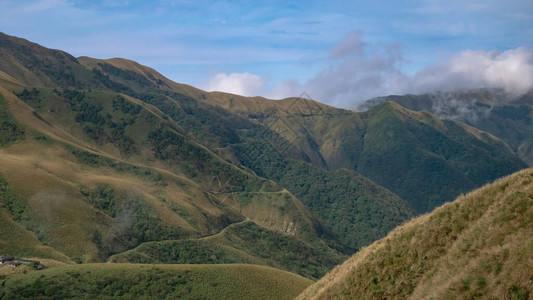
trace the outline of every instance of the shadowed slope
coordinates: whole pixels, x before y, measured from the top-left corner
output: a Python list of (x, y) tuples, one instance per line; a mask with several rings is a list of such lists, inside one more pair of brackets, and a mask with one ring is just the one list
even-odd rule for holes
[(382, 103), (363, 113), (333, 108), (304, 98), (292, 98), (278, 101), (244, 97), (221, 93), (210, 93), (217, 98), (217, 104), (248, 119), (253, 122), (265, 125), (284, 138), (283, 148), (288, 154), (301, 153), (291, 156), (329, 170), (344, 168), (354, 170), (400, 196), (418, 213), (424, 213), (445, 202), (450, 201), (460, 194), (480, 186), (487, 182), (516, 171), (526, 166), (506, 143), (499, 139), (460, 122), (439, 119), (429, 113), (415, 112), (391, 102)]
[(533, 90), (519, 97), (498, 89), (480, 89), (478, 90), (469, 90), (441, 93), (443, 92), (419, 95), (389, 96), (369, 100), (362, 105), (361, 109), (367, 109), (386, 101), (393, 101), (407, 108), (418, 111), (428, 111), (440, 118), (462, 121), (474, 127), (492, 134), (507, 142), (520, 157), (525, 162), (529, 165), (533, 164)]

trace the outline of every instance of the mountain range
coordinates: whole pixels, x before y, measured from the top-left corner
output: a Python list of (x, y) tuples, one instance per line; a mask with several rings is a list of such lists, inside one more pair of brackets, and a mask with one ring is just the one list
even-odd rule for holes
[[(245, 264), (269, 266), (314, 280), (321, 277), (349, 256), (385, 236), (396, 227), (486, 183), (524, 168), (530, 164), (531, 113), (528, 95), (509, 103), (499, 90), (469, 91), (457, 95), (483, 94), (486, 100), (472, 104), (490, 112), (476, 119), (450, 117), (451, 112), (436, 109), (425, 101), (430, 95), (396, 97), (369, 100), (365, 113), (335, 108), (304, 97), (276, 100), (205, 91), (169, 80), (153, 69), (125, 59), (76, 58), (65, 52), (46, 48), (19, 38), (0, 33), (0, 254), (47, 259), (58, 264), (120, 263), (116, 267), (132, 268), (138, 264)], [(302, 288), (311, 283), (294, 276)]]

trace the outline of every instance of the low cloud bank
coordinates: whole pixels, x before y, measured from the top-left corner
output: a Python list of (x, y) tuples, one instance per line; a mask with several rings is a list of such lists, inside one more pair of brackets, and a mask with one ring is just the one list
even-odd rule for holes
[(317, 100), (334, 106), (352, 108), (363, 101), (375, 97), (397, 94), (419, 94), (440, 91), (451, 91), (461, 89), (502, 88), (508, 93), (517, 97), (533, 89), (533, 48), (522, 47), (505, 51), (465, 50), (444, 61), (425, 68), (412, 75), (405, 74), (401, 69), (401, 64), (405, 61), (399, 44), (392, 44), (377, 48), (363, 43), (361, 30), (351, 33), (330, 50), (328, 63), (310, 79), (302, 83), (295, 79), (288, 79), (270, 91), (264, 91), (266, 81), (259, 76), (248, 73), (216, 74), (205, 87), (208, 90), (217, 90), (249, 96), (261, 94), (270, 98), (280, 98), (296, 96), (305, 91)]
[(469, 89), (476, 88), (503, 88), (506, 92), (516, 96), (522, 95), (533, 88), (533, 49), (522, 47), (510, 50), (502, 52), (494, 51), (489, 52), (481, 50), (478, 51), (466, 50), (453, 57), (450, 61), (444, 62), (438, 65), (429, 67), (418, 72), (412, 77), (406, 78), (404, 82), (399, 82), (399, 88), (409, 92), (418, 93), (439, 90)]

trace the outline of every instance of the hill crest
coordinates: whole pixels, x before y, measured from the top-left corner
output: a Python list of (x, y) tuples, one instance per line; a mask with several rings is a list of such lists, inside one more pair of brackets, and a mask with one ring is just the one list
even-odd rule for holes
[(531, 295), (533, 284), (531, 273), (533, 263), (530, 258), (533, 241), (533, 169), (527, 169), (498, 180), (442, 206), (395, 229), (384, 238), (363, 249), (306, 290), (296, 299), (327, 299), (380, 298), (402, 298), (407, 299), (480, 297), (495, 298), (518, 298)]

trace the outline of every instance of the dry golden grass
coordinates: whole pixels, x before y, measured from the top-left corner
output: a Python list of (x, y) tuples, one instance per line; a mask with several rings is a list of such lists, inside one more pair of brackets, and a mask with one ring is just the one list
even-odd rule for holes
[(363, 249), (301, 294), (297, 299), (366, 299), (389, 298), (434, 299), (482, 298), (487, 299), (525, 299), (533, 293), (533, 169), (528, 169), (499, 180), (443, 206), (430, 213), (415, 219), (391, 232), (387, 237)]
[(43, 258), (53, 258), (65, 262), (71, 262), (70, 258), (51, 247), (42, 245), (34, 233), (29, 231), (24, 227), (12, 220), (3, 207), (0, 207), (0, 255), (8, 255), (12, 253), (21, 253), (27, 255), (37, 256)]
[[(92, 188), (99, 184), (111, 185), (119, 194), (134, 194), (142, 198), (153, 207), (164, 224), (180, 227), (187, 231), (209, 233), (205, 213), (216, 215), (223, 213), (207, 199), (199, 187), (188, 185), (186, 191), (174, 183), (163, 186), (158, 186), (133, 176), (119, 173), (108, 168), (87, 168), (68, 160), (68, 156), (62, 147), (56, 145), (47, 147), (36, 145), (30, 140), (25, 142), (17, 143), (6, 149), (0, 149), (0, 171), (9, 183), (10, 189), (25, 200), (37, 223), (43, 231), (53, 239), (52, 245), (70, 255), (86, 257), (87, 261), (94, 260), (98, 251), (92, 240), (94, 230), (103, 230), (102, 226), (114, 222), (111, 218), (103, 216), (85, 202), (79, 191), (80, 185)], [(191, 218), (195, 218), (194, 226), (170, 209), (173, 204), (178, 204), (188, 210), (193, 211)], [(164, 195), (164, 199), (159, 195)]]
[[(240, 195), (231, 193), (221, 194), (207, 194), (205, 184), (191, 180), (159, 161), (152, 159), (151, 145), (140, 146), (142, 154), (128, 158), (137, 165), (146, 166), (168, 179), (166, 185), (158, 185), (135, 175), (120, 173), (108, 167), (92, 167), (80, 164), (64, 144), (125, 163), (116, 147), (109, 144), (98, 145), (84, 137), (81, 127), (72, 122), (72, 115), (53, 113), (63, 104), (57, 99), (51, 99), (49, 105), (56, 107), (49, 112), (43, 111), (38, 117), (34, 110), (8, 90), (0, 87), (0, 92), (4, 97), (14, 117), (29, 131), (27, 139), (0, 150), (0, 173), (4, 174), (13, 192), (24, 200), (33, 217), (33, 227), (39, 229), (39, 239), (70, 257), (85, 262), (99, 262), (98, 254), (99, 250), (94, 243), (94, 232), (99, 232), (103, 239), (113, 239), (113, 234), (110, 230), (114, 220), (88, 204), (79, 190), (81, 186), (92, 190), (101, 184), (109, 185), (120, 195), (134, 194), (152, 207), (163, 224), (183, 229), (186, 235), (203, 236), (215, 233), (222, 228), (213, 227), (213, 220), (224, 220), (228, 209), (233, 210), (236, 217), (242, 211)], [(304, 219), (313, 217), (308, 211), (294, 203), (294, 199), (288, 200), (286, 191), (269, 194), (257, 193), (244, 208), (250, 218), (267, 227), (281, 231), (296, 229), (294, 218)], [(141, 105), (150, 113), (162, 119), (164, 114), (154, 107), (128, 96), (122, 96), (130, 101)], [(35, 130), (52, 138), (52, 143), (44, 144), (28, 137)], [(113, 60), (112, 63), (135, 69), (145, 66), (127, 65), (129, 61)], [(222, 163), (227, 164), (214, 153), (199, 144)], [(246, 172), (235, 166), (231, 165), (236, 172)]]

